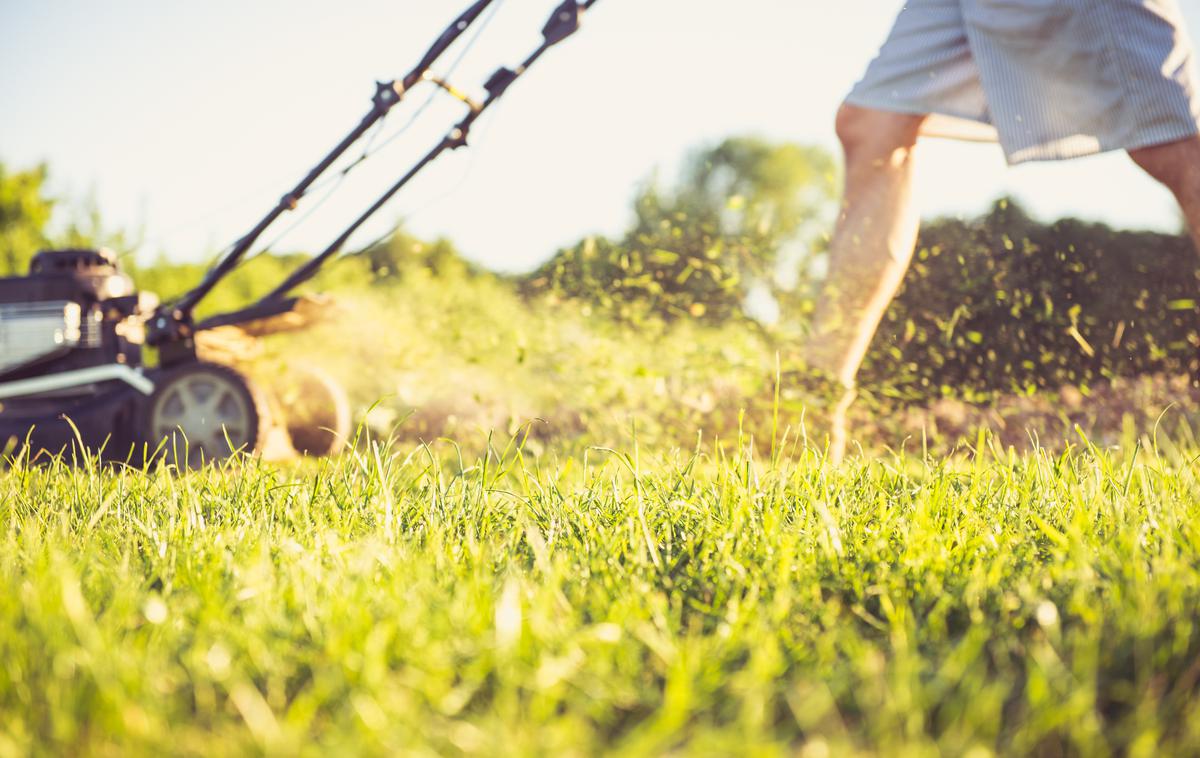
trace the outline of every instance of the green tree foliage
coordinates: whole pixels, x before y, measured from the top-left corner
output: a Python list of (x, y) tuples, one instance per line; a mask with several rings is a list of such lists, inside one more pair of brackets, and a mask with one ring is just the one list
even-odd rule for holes
[[(404, 281), (420, 270), (435, 278), (478, 277), (486, 275), (481, 269), (464, 258), (450, 241), (443, 239), (425, 242), (401, 230), (387, 240), (329, 263), (311, 282), (298, 288), (300, 292), (320, 292), (333, 289), (345, 292)], [(197, 312), (201, 317), (237, 309), (253, 302), (270, 291), (307, 260), (307, 253), (271, 253), (253, 255), (231, 273), (202, 303)], [(179, 296), (202, 280), (210, 264), (176, 262), (161, 258), (147, 266), (131, 266), (140, 288), (168, 299)]]
[(51, 221), (61, 203), (46, 194), (48, 169), (43, 165), (27, 170), (12, 172), (0, 162), (0, 275), (21, 275), (27, 272), (30, 260), (38, 251), (48, 248), (74, 248), (105, 247), (124, 253), (136, 247), (123, 230), (110, 229), (103, 224), (98, 205), (93, 197), (86, 198), (82, 203), (69, 207), (65, 224), (56, 224), (56, 231), (51, 231)]
[(54, 202), (45, 195), (44, 187), (48, 172), (43, 165), (29, 170), (13, 172), (0, 162), (0, 275), (22, 274), (27, 270), (29, 261), (36, 252), (48, 244), (44, 231), (54, 210)]
[(973, 221), (941, 220), (925, 226), (916, 260), (873, 345), (864, 373), (865, 383), (892, 388), (912, 397), (1018, 391), (1073, 385), (1084, 387), (1105, 377), (1160, 373), (1197, 375), (1200, 365), (1200, 260), (1187, 237), (1142, 232), (1116, 231), (1105, 225), (1068, 219), (1051, 224), (1037, 223), (1017, 204), (1003, 199), (986, 215)]
[(482, 269), (464, 258), (452, 241), (442, 238), (430, 242), (419, 239), (400, 228), (385, 241), (371, 246), (355, 255), (367, 262), (368, 267), (377, 280), (402, 279), (416, 269), (423, 269), (438, 277), (455, 275), (475, 276), (484, 274)]
[[(197, 310), (197, 316), (204, 317), (241, 308), (262, 297), (281, 282), (289, 273), (304, 263), (305, 256), (294, 254), (284, 255), (267, 254), (256, 256), (243, 263), (203, 300)], [(204, 277), (209, 267), (206, 263), (174, 262), (161, 257), (149, 266), (129, 266), (140, 290), (153, 293), (166, 300), (173, 300), (197, 285)], [(355, 271), (365, 284), (368, 278)]]
[(98, 202), (94, 196), (90, 194), (78, 203), (73, 203), (64, 227), (53, 235), (51, 241), (53, 247), (64, 248), (92, 248), (99, 247), (108, 248), (122, 255), (127, 255), (137, 248), (140, 242), (136, 236), (131, 236), (126, 230), (110, 227), (104, 223)]
[(691, 316), (722, 320), (742, 313), (749, 289), (757, 284), (777, 289), (779, 267), (795, 263), (796, 255), (788, 255), (814, 223), (827, 215), (834, 196), (834, 163), (829, 154), (818, 148), (772, 143), (756, 138), (738, 137), (692, 155), (677, 186), (664, 189), (651, 182), (634, 201), (634, 224), (619, 241), (593, 237), (562, 251), (524, 281), (526, 291), (584, 299), (624, 318), (649, 313), (665, 317)]

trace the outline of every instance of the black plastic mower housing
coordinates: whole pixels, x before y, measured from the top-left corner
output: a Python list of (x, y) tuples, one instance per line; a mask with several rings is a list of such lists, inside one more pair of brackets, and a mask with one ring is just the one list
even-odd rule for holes
[(41, 456), (87, 452), (112, 460), (130, 460), (139, 453), (141, 441), (137, 434), (136, 423), (141, 405), (146, 398), (131, 387), (110, 381), (95, 394), (5, 404), (0, 412), (0, 444), (8, 454), (25, 449), (30, 459), (36, 462)]
[(77, 304), (80, 312), (78, 344), (42, 359), (13, 366), (6, 358), (6, 345), (0, 342), (0, 382), (21, 379), (62, 371), (114, 363), (136, 367), (141, 365), (141, 346), (120, 333), (118, 327), (138, 310), (139, 298), (131, 278), (120, 271), (115, 255), (109, 250), (70, 249), (39, 252), (34, 258), (28, 276), (0, 278), (0, 317), (15, 321), (25, 309), (52, 302), (67, 302)]
[[(11, 386), (76, 371), (114, 365), (137, 369), (142, 367), (141, 345), (137, 339), (139, 296), (130, 277), (120, 270), (116, 256), (108, 250), (46, 250), (35, 255), (27, 276), (0, 278), (0, 385)], [(93, 452), (102, 449), (119, 457), (128, 455), (135, 441), (135, 422), (138, 406), (145, 396), (125, 382), (106, 380), (33, 391), (22, 395), (0, 397), (0, 448), (28, 445), (33, 454), (77, 449), (79, 443)]]

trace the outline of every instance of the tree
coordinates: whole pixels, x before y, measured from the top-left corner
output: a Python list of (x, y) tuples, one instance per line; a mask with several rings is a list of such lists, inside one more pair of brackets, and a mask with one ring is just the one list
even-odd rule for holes
[(56, 224), (57, 232), (50, 233), (51, 221), (59, 205), (57, 200), (46, 195), (45, 187), (49, 171), (44, 164), (25, 171), (11, 172), (0, 161), (0, 276), (21, 275), (27, 272), (30, 260), (38, 251), (48, 248), (76, 248), (107, 247), (124, 254), (137, 246), (123, 230), (106, 228), (101, 219), (97, 201), (91, 195), (79, 203), (72, 204), (63, 225)]
[(563, 251), (525, 280), (528, 292), (549, 291), (614, 307), (621, 316), (646, 311), (667, 317), (688, 316), (719, 320), (743, 313), (749, 293), (758, 286), (777, 294), (792, 277), (780, 276), (783, 270), (798, 266), (803, 239), (831, 210), (835, 187), (835, 161), (821, 148), (771, 143), (757, 138), (737, 136), (691, 155), (676, 186), (664, 189), (651, 181), (634, 201), (634, 222), (621, 240), (589, 239)]
[(0, 162), (0, 275), (25, 274), (30, 260), (37, 251), (49, 245), (44, 231), (54, 210), (54, 202), (43, 194), (47, 171), (44, 165), (30, 170), (12, 173)]
[(403, 229), (398, 229), (394, 234), (384, 241), (367, 248), (356, 255), (366, 260), (374, 276), (379, 280), (402, 279), (410, 272), (416, 269), (426, 269), (435, 276), (476, 276), (482, 273), (478, 267), (466, 259), (462, 255), (450, 240), (442, 238), (429, 242), (416, 238)]

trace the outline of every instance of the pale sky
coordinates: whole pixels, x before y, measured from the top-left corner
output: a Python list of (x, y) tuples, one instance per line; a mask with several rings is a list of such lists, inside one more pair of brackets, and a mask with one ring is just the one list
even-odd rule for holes
[[(179, 260), (203, 259), (245, 231), (368, 111), (374, 81), (403, 75), (467, 0), (203, 0), (0, 0), (0, 159), (14, 168), (49, 162), (56, 193), (77, 198), (93, 192), (108, 223), (146, 228), (146, 255), (162, 251)], [(469, 257), (501, 270), (527, 269), (589, 232), (619, 233), (628, 221), (633, 191), (656, 168), (669, 180), (687, 150), (729, 135), (746, 133), (835, 147), (832, 114), (883, 40), (902, 0), (599, 0), (580, 34), (553, 50), (478, 127), (473, 149), (439, 164), (390, 205), (357, 241), (365, 242), (402, 217), (418, 235), (452, 237)], [(1169, 196), (1118, 155), (1008, 170), (997, 146), (928, 141), (918, 189), (925, 215), (978, 213), (1000, 194), (1015, 194), (1043, 218), (1072, 214), (1129, 227), (1178, 230), (1180, 217)], [(353, 176), (338, 195), (281, 246), (290, 249), (319, 249), (435, 141), (461, 112), (452, 101), (427, 112), (428, 120)], [(558, 0), (504, 0), (492, 24), (454, 79), (472, 92), (497, 65), (516, 63), (537, 44), (540, 27)], [(395, 130), (424, 95), (420, 90), (388, 119), (386, 130)], [(1193, 35), (1200, 31), (1200, 0), (1182, 0)]]

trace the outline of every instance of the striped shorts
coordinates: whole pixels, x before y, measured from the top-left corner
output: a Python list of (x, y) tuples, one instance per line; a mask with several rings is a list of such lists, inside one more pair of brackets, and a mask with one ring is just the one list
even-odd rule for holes
[(1193, 52), (1177, 0), (908, 0), (884, 46), (847, 99), (850, 104), (886, 111), (930, 115), (925, 135), (999, 141), (1010, 163), (1074, 158), (1112, 150), (1129, 150), (1177, 141), (1197, 134), (1200, 120), (1200, 84)]

